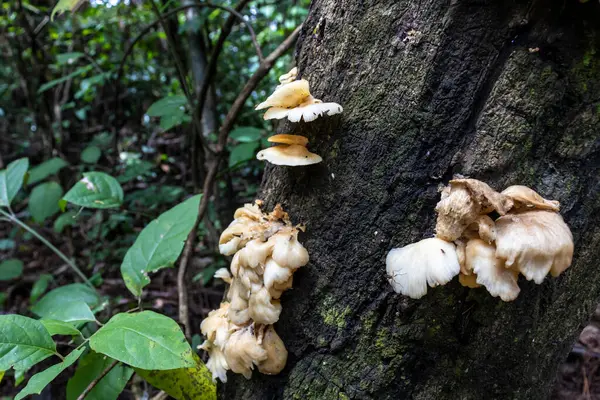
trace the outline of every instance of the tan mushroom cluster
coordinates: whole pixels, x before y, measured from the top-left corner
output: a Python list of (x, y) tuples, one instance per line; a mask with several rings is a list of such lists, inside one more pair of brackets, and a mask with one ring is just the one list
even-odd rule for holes
[[(473, 179), (453, 179), (441, 192), (441, 198), (435, 209), (437, 213), (436, 236), (389, 252), (386, 261), (386, 269), (389, 281), (395, 291), (413, 298), (419, 298), (427, 294), (427, 288), (445, 284), (459, 274), (459, 282), (464, 286), (472, 288), (483, 286), (493, 296), (508, 302), (516, 299), (520, 291), (517, 281), (520, 274), (540, 285), (548, 273), (555, 277), (559, 275), (571, 265), (574, 248), (572, 233), (559, 213), (559, 202), (545, 199), (533, 190), (525, 186), (511, 186), (499, 193), (483, 182)], [(500, 215), (496, 220), (491, 219), (493, 215)]]
[[(338, 103), (324, 103), (320, 100), (313, 97), (310, 93), (308, 80), (303, 79), (297, 80), (297, 68), (293, 68), (291, 71), (279, 78), (280, 84), (271, 96), (257, 106), (256, 110), (268, 108), (264, 116), (264, 120), (288, 118), (292, 122), (298, 122), (302, 120), (310, 122), (324, 115), (334, 115), (342, 112), (343, 108)], [(308, 140), (305, 136), (282, 134), (271, 136), (268, 140), (278, 145), (261, 151), (257, 155), (257, 159), (267, 161), (275, 165), (302, 166), (318, 163), (323, 160), (319, 155), (309, 152), (307, 148)]]
[(298, 71), (294, 67), (291, 71), (279, 78), (280, 84), (270, 96), (263, 102), (256, 106), (255, 110), (267, 109), (264, 115), (264, 120), (275, 119), (282, 119), (287, 117), (290, 122), (299, 122), (303, 120), (306, 122), (310, 122), (324, 115), (330, 116), (341, 113), (343, 109), (341, 105), (332, 102), (324, 103), (320, 100), (313, 97), (310, 92), (309, 86), (309, 82), (305, 79), (296, 80)]
[(230, 370), (250, 378), (255, 365), (262, 374), (277, 374), (284, 368), (287, 360), (287, 351), (281, 339), (277, 334), (273, 326), (279, 319), (282, 308), (279, 300), (283, 292), (292, 287), (294, 271), (307, 264), (309, 260), (308, 252), (298, 240), (299, 227), (295, 227), (291, 224), (288, 214), (278, 204), (270, 214), (262, 213), (258, 201), (255, 205), (247, 204), (235, 212), (233, 221), (220, 237), (219, 251), (225, 255), (234, 255), (229, 270), (225, 268), (219, 270), (215, 275), (230, 284), (226, 299), (217, 310), (213, 310), (201, 324), (201, 330), (206, 339), (201, 348), (210, 353), (207, 366), (212, 373), (214, 379), (218, 378), (223, 382), (227, 381), (226, 371)]

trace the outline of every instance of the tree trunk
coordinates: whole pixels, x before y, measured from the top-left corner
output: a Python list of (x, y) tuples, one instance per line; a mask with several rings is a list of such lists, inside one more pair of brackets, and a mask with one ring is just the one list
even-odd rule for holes
[[(294, 287), (282, 297), (283, 313), (275, 327), (290, 351), (286, 369), (277, 376), (254, 375), (250, 382), (232, 374), (222, 393), (226, 399), (543, 399), (549, 396), (559, 362), (564, 359), (582, 323), (587, 319), (600, 298), (600, 100), (599, 5), (597, 1), (462, 1), (418, 0), (366, 2), (359, 0), (314, 0), (296, 52), (300, 74), (309, 80), (314, 97), (343, 104), (342, 118), (322, 118), (310, 124), (287, 125), (281, 132), (304, 134), (310, 138), (309, 148), (323, 157), (323, 162), (307, 168), (267, 167), (261, 192), (269, 207), (280, 201), (296, 223), (306, 223), (306, 234), (301, 239), (311, 255), (311, 262), (296, 273)], [(559, 278), (549, 278), (539, 286), (520, 277), (521, 294), (515, 302), (504, 303), (481, 289), (465, 289), (455, 280), (445, 286), (432, 289), (417, 301), (394, 293), (386, 280), (385, 259), (388, 250), (433, 236), (439, 185), (447, 183), (455, 173), (479, 179), (500, 190), (512, 184), (526, 184), (548, 198), (561, 201), (561, 212), (575, 236), (575, 256), (571, 268)]]

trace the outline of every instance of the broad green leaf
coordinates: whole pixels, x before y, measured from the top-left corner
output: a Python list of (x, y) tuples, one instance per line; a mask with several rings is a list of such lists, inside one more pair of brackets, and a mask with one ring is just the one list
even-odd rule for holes
[(78, 213), (74, 211), (68, 211), (58, 216), (55, 221), (53, 227), (54, 231), (58, 233), (62, 233), (65, 227), (70, 226), (74, 226), (77, 221), (76, 216), (77, 218)]
[(56, 14), (60, 15), (65, 11), (69, 11), (73, 12), (83, 1), (84, 0), (59, 0), (59, 1), (54, 8), (51, 14), (51, 21), (53, 21), (53, 19)]
[(32, 304), (36, 302), (39, 297), (45, 293), (49, 284), (53, 280), (53, 276), (50, 274), (41, 274), (34, 284), (33, 283), (32, 289), (30, 295), (30, 301)]
[(253, 142), (251, 143), (242, 143), (238, 144), (231, 150), (229, 160), (229, 167), (232, 167), (244, 161), (254, 159), (256, 151), (258, 147), (258, 142)]
[(0, 251), (15, 249), (15, 241), (11, 239), (0, 239)]
[(262, 132), (260, 129), (253, 127), (238, 127), (232, 131), (229, 135), (230, 138), (242, 143), (246, 143), (255, 142), (261, 139)]
[(23, 269), (23, 261), (16, 259), (10, 259), (4, 261), (0, 263), (0, 281), (4, 281), (11, 280), (17, 278), (22, 275)]
[(196, 365), (191, 368), (182, 368), (162, 371), (158, 370), (146, 370), (135, 368), (136, 373), (157, 389), (163, 390), (166, 393), (177, 400), (185, 400), (189, 399), (200, 400), (212, 400), (216, 399), (216, 386), (212, 379), (211, 373), (195, 352), (193, 355)]
[(45, 179), (49, 176), (56, 174), (59, 170), (69, 165), (66, 161), (58, 157), (55, 157), (33, 167), (29, 170), (29, 174), (28, 185), (35, 184)]
[(180, 328), (176, 322), (170, 318), (152, 311), (145, 311), (138, 313), (121, 313), (114, 316), (90, 338), (90, 347), (95, 351), (106, 355), (134, 367), (152, 370), (167, 370), (195, 366), (193, 353)]
[(51, 336), (58, 335), (64, 335), (77, 336), (81, 335), (80, 331), (73, 326), (69, 323), (57, 320), (49, 319), (41, 319), (40, 321), (48, 331)]
[(65, 65), (65, 64), (69, 65), (74, 63), (80, 58), (84, 56), (85, 54), (81, 52), (67, 52), (69, 53), (64, 53), (56, 55), (56, 58), (57, 64), (61, 65)]
[(9, 206), (12, 201), (22, 186), (24, 178), (28, 169), (29, 163), (28, 158), (22, 158), (9, 163), (6, 169), (0, 171), (0, 206)]
[(196, 195), (183, 202), (162, 214), (143, 229), (132, 246), (127, 252), (121, 266), (121, 272), (127, 288), (136, 296), (140, 296), (142, 290), (150, 281), (148, 274), (173, 265), (181, 253), (186, 239), (193, 226), (198, 213), (198, 206), (202, 195)]
[(24, 381), (27, 370), (25, 370), (15, 369), (14, 372), (15, 383), (15, 387), (17, 387)]
[(43, 317), (49, 319), (54, 319), (66, 322), (72, 322), (95, 321), (94, 315), (89, 305), (82, 301), (77, 301), (64, 304), (58, 307), (53, 308), (50, 310), (44, 311)]
[(175, 95), (173, 96), (168, 96), (158, 100), (150, 106), (146, 112), (147, 115), (153, 117), (162, 117), (171, 115), (176, 114), (180, 114), (182, 111), (182, 107), (186, 105), (187, 101), (186, 97), (183, 95)]
[[(91, 352), (82, 357), (73, 377), (69, 379), (67, 386), (66, 395), (66, 400), (76, 400), (92, 381), (98, 377), (107, 368), (111, 365), (114, 360), (104, 355), (93, 352)], [(117, 364), (104, 378), (103, 377), (85, 398), (87, 400), (116, 400), (133, 374), (133, 369), (122, 364)]]
[(47, 330), (39, 321), (20, 315), (0, 315), (0, 370), (5, 371), (12, 367), (19, 370), (25, 370), (56, 353), (56, 346)]
[(0, 371), (0, 383), (1, 383), (3, 378), (5, 374), (5, 371)]
[(36, 374), (30, 378), (26, 386), (16, 395), (15, 400), (19, 400), (24, 398), (29, 395), (36, 394), (40, 394), (42, 390), (62, 372), (76, 362), (77, 360), (85, 350), (85, 346), (81, 348), (74, 350), (60, 363), (54, 365), (43, 371)]
[(183, 112), (179, 113), (175, 113), (171, 115), (163, 116), (161, 117), (159, 125), (163, 131), (167, 131), (174, 127), (191, 121), (191, 118)]
[(84, 177), (71, 188), (64, 197), (64, 200), (76, 205), (84, 207), (105, 209), (118, 207), (122, 204), (124, 195), (121, 187), (117, 180), (108, 174), (100, 172), (83, 173)]
[(90, 164), (95, 164), (100, 159), (102, 152), (101, 154), (101, 149), (96, 146), (91, 145), (85, 148), (82, 152), (80, 157), (83, 162)]
[(93, 66), (88, 64), (87, 66), (79, 67), (74, 71), (67, 75), (57, 79), (51, 81), (44, 84), (40, 86), (37, 92), (39, 94), (52, 88), (53, 87), (71, 79), (84, 74), (92, 70)]
[(56, 182), (45, 182), (33, 188), (29, 201), (28, 210), (35, 222), (42, 222), (60, 211), (59, 202), (61, 199), (64, 192), (61, 186)]
[(94, 321), (95, 319), (90, 309), (99, 305), (100, 300), (95, 290), (83, 284), (76, 283), (63, 286), (49, 292), (32, 307), (31, 311), (42, 318), (60, 320), (65, 322), (84, 321)]

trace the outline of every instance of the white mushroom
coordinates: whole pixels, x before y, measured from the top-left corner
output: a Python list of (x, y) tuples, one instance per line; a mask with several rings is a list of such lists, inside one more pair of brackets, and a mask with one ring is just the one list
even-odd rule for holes
[(258, 364), (258, 368), (261, 373), (269, 375), (274, 375), (279, 373), (286, 365), (288, 353), (283, 342), (276, 332), (273, 326), (269, 325), (266, 329), (264, 335), (261, 346), (266, 350), (267, 358)]
[(503, 260), (496, 258), (496, 250), (494, 246), (480, 239), (471, 239), (466, 246), (466, 262), (468, 270), (472, 270), (476, 276), (476, 280), (477, 284), (483, 285), (493, 297), (499, 297), (504, 301), (511, 301), (517, 298), (520, 291), (517, 281), (518, 272), (505, 268)]
[(207, 340), (203, 344), (198, 347), (208, 352), (209, 356), (206, 366), (212, 374), (212, 379), (214, 383), (218, 377), (223, 383), (227, 382), (227, 377), (226, 373), (229, 368), (227, 361), (223, 352), (220, 348), (216, 346)]
[(300, 80), (294, 81), (277, 87), (275, 91), (269, 96), (265, 102), (259, 104), (255, 109), (259, 110), (272, 107), (285, 108), (293, 108), (305, 102), (310, 96), (309, 84), (307, 80), (302, 79)]
[(496, 224), (497, 235), (496, 242), (496, 257), (500, 258), (505, 260), (506, 267), (517, 270), (525, 276), (527, 280), (532, 280), (538, 284), (542, 283), (545, 277), (549, 272), (554, 276), (558, 276), (571, 265), (574, 247), (571, 231), (559, 213), (541, 210), (534, 210), (515, 214), (506, 215), (497, 219)]
[(285, 268), (289, 268), (293, 270), (305, 265), (309, 262), (309, 254), (305, 247), (297, 240), (298, 232), (295, 228), (294, 230), (281, 231), (271, 237), (269, 240), (273, 244), (272, 258), (276, 263)]
[(526, 186), (518, 185), (507, 187), (502, 193), (503, 195), (507, 196), (513, 200), (515, 209), (521, 210), (528, 209), (534, 209), (532, 208), (558, 212), (561, 204), (557, 201), (545, 199), (533, 190)]
[(287, 146), (283, 145), (275, 146), (259, 151), (256, 156), (258, 160), (265, 160), (275, 165), (296, 166), (304, 166), (318, 163), (322, 161), (322, 159), (319, 155), (309, 152), (306, 147), (299, 145), (291, 145)]
[(241, 374), (247, 379), (251, 378), (253, 367), (268, 358), (267, 351), (260, 346), (254, 334), (254, 327), (250, 326), (233, 333), (230, 338), (225, 348), (224, 353), (228, 366), (233, 372)]
[(460, 266), (454, 244), (437, 238), (428, 238), (401, 248), (393, 249), (388, 253), (386, 260), (386, 269), (389, 281), (395, 291), (413, 298), (420, 298), (427, 293), (427, 285), (434, 287), (438, 285), (444, 285), (460, 272)]
[(255, 323), (269, 325), (278, 321), (282, 308), (280, 302), (277, 300), (272, 300), (271, 296), (267, 288), (263, 287), (261, 289), (251, 294), (249, 302), (249, 316)]

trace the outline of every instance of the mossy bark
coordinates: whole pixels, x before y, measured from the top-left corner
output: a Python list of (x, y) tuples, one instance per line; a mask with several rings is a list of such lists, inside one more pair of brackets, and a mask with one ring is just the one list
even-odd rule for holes
[[(220, 389), (223, 399), (547, 399), (560, 361), (564, 359), (574, 338), (600, 298), (600, 53), (600, 6), (596, 0), (583, 4), (577, 1), (406, 1), (314, 0), (296, 51), (300, 75), (310, 80), (313, 95), (326, 101), (337, 101), (345, 107), (341, 117), (323, 118), (311, 124), (284, 124), (278, 132), (305, 134), (310, 140), (309, 148), (323, 156), (323, 163), (305, 168), (267, 167), (261, 193), (268, 206), (281, 202), (295, 223), (306, 223), (307, 230), (301, 239), (311, 254), (311, 262), (295, 274), (294, 288), (283, 295), (283, 312), (276, 328), (290, 352), (286, 369), (276, 377), (254, 373), (252, 380), (230, 374), (230, 381)], [(387, 251), (433, 235), (438, 188), (456, 173), (479, 179), (498, 189), (514, 184), (527, 184), (546, 197), (561, 201), (561, 213), (573, 231), (576, 247), (573, 266), (561, 276), (538, 285), (520, 278), (521, 294), (515, 302), (504, 303), (481, 289), (469, 290), (454, 282), (434, 289), (418, 301), (393, 293), (384, 273)]]

